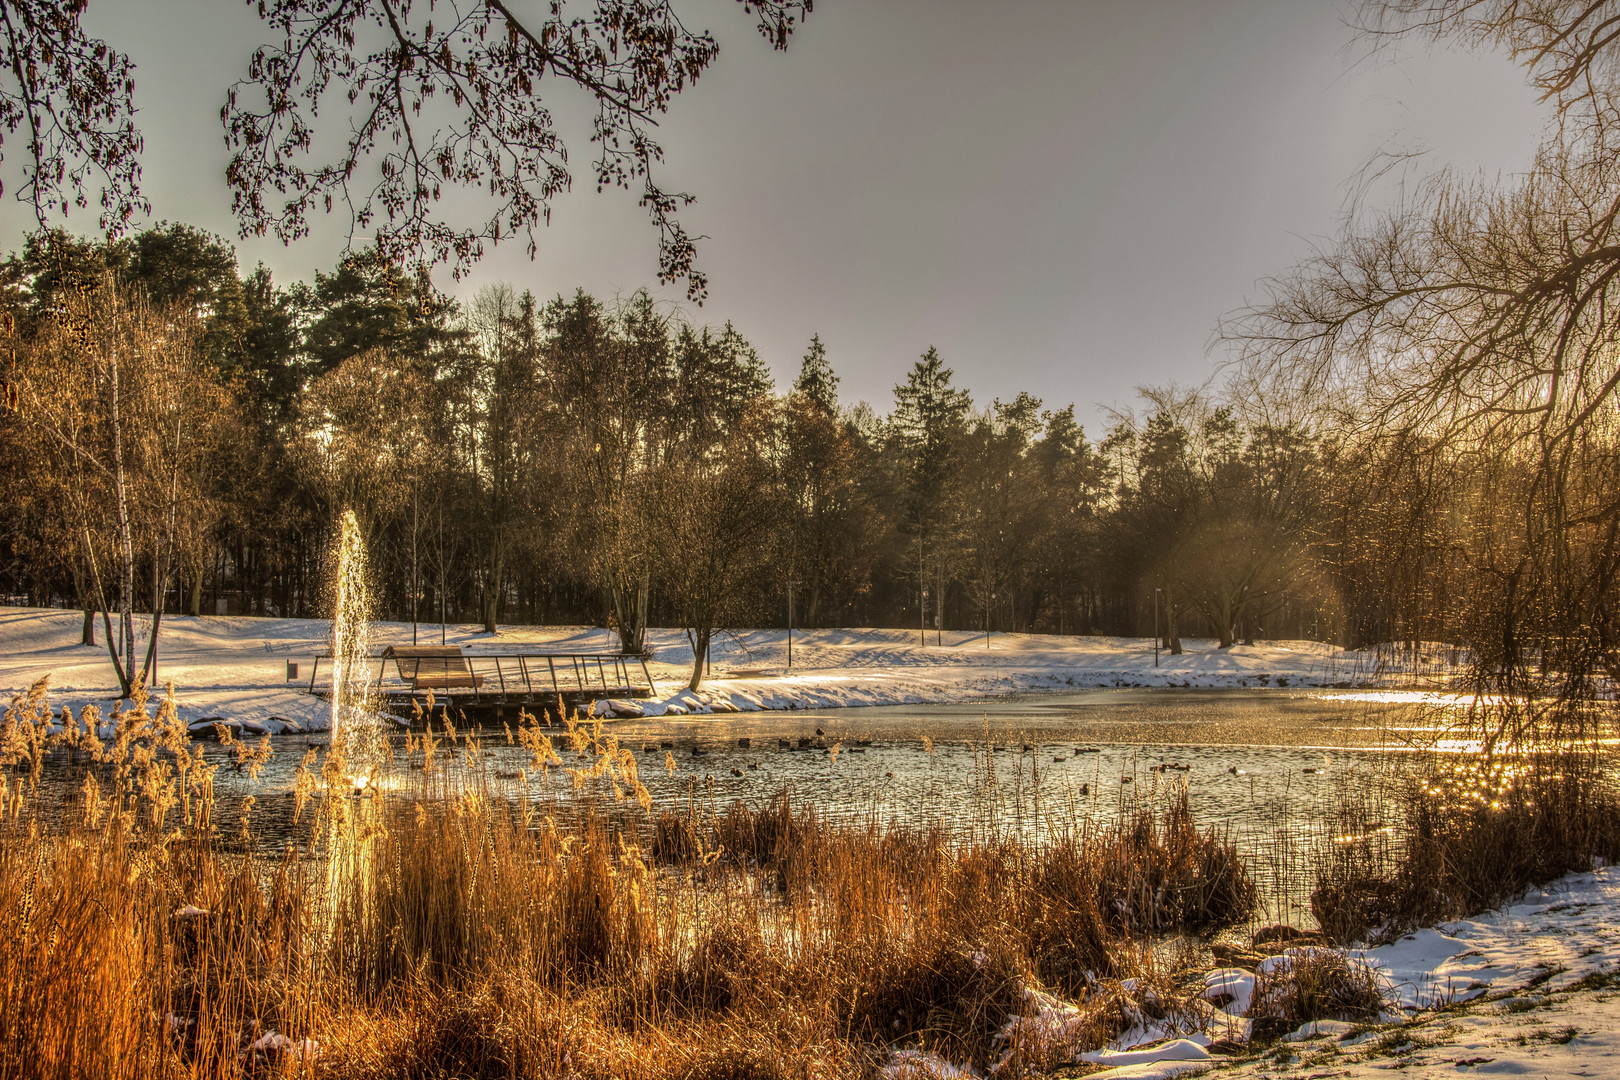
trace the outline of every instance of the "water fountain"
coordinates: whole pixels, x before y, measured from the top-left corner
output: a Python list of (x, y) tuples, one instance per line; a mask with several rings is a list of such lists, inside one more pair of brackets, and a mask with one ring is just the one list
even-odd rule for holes
[(333, 667), (331, 706), (331, 743), (322, 772), (327, 794), (337, 796), (326, 805), (327, 899), (335, 935), (341, 935), (357, 921), (369, 918), (375, 841), (380, 832), (381, 799), (347, 797), (375, 793), (386, 749), (369, 659), (371, 609), (364, 544), (353, 510), (343, 512), (332, 556), (332, 617), (330, 642)]
[(340, 520), (339, 534), (334, 551), (331, 643), (333, 682), (331, 702), (332, 751), (356, 789), (373, 782), (383, 758), (384, 736), (369, 665), (371, 609), (364, 544), (353, 510), (345, 510)]

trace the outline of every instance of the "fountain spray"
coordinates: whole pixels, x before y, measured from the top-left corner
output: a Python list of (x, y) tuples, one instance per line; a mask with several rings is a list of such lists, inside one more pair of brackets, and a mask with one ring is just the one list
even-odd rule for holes
[(332, 749), (357, 788), (371, 782), (382, 759), (383, 737), (369, 669), (371, 608), (364, 545), (354, 511), (343, 511), (334, 556), (331, 650), (333, 659), (333, 688), (331, 704)]

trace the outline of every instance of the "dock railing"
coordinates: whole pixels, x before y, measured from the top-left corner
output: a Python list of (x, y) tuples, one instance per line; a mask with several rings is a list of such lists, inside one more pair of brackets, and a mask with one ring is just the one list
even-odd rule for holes
[[(401, 647), (368, 656), (367, 662), (376, 664), (374, 684), (385, 699), (423, 698), (431, 691), (438, 700), (470, 700), (477, 705), (553, 701), (558, 697), (576, 701), (583, 698), (649, 698), (654, 696), (654, 685), (644, 657), (610, 653), (513, 652), (509, 653), (462, 652), (456, 648)], [(330, 694), (331, 658), (330, 651), (315, 656), (307, 689), (312, 695)]]

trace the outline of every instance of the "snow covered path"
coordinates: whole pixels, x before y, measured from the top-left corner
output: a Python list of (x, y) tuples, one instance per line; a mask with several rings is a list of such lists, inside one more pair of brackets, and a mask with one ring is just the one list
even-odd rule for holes
[[(795, 631), (792, 668), (788, 668), (785, 630), (722, 633), (711, 651), (712, 676), (696, 696), (685, 692), (693, 654), (681, 630), (661, 629), (648, 632), (658, 699), (645, 712), (702, 712), (718, 700), (746, 710), (969, 702), (1024, 692), (1091, 687), (1140, 686), (1249, 687), (1271, 686), (1382, 685), (1407, 679), (1372, 656), (1313, 642), (1272, 643), (1221, 650), (1211, 641), (1188, 641), (1184, 656), (1163, 655), (1156, 669), (1151, 639), (1001, 634), (986, 635), (960, 632), (930, 633), (922, 646), (915, 631), (871, 629)], [(278, 717), (314, 730), (325, 726), (327, 706), (286, 679), (286, 662), (297, 662), (306, 680), (311, 659), (325, 649), (329, 624), (324, 620), (166, 616), (160, 646), (160, 679), (175, 682), (184, 720), (215, 716), (261, 723), (275, 731)], [(79, 645), (80, 615), (73, 610), (0, 608), (0, 693), (12, 694), (50, 673), (55, 707), (95, 702), (107, 707), (115, 685), (106, 649)], [(473, 654), (537, 647), (564, 652), (613, 651), (618, 641), (605, 629), (573, 627), (504, 627), (493, 636), (468, 626), (452, 626), (443, 638)], [(412, 642), (410, 624), (381, 623), (373, 630), (373, 647)], [(423, 623), (417, 637), (424, 644), (440, 642), (439, 627)], [(137, 634), (143, 647), (147, 619), (138, 617)]]

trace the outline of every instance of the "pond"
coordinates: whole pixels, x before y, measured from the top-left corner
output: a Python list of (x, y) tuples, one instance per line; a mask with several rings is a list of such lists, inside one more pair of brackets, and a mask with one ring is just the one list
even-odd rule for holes
[[(633, 751), (656, 812), (673, 809), (723, 810), (733, 799), (764, 800), (785, 789), (828, 818), (856, 822), (897, 820), (978, 835), (1106, 825), (1137, 803), (1185, 783), (1198, 825), (1223, 830), (1251, 855), (1274, 908), (1299, 906), (1305, 855), (1323, 836), (1339, 799), (1366, 789), (1423, 736), (1432, 713), (1397, 695), (1315, 690), (1119, 689), (1040, 695), (969, 705), (922, 705), (811, 711), (781, 711), (612, 721), (603, 728)], [(481, 733), (497, 791), (562, 803), (579, 798), (565, 769), (527, 770), (528, 754), (497, 728)], [(258, 819), (272, 834), (291, 796), (293, 773), (307, 745), (323, 748), (327, 738), (277, 738), (277, 755), (250, 790), (258, 797)], [(220, 771), (221, 793), (249, 793), (245, 779)], [(581, 765), (555, 737), (567, 765)]]

